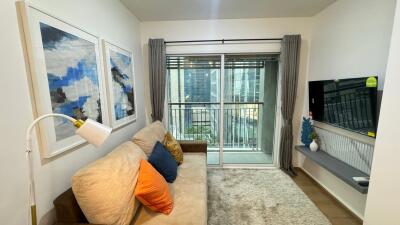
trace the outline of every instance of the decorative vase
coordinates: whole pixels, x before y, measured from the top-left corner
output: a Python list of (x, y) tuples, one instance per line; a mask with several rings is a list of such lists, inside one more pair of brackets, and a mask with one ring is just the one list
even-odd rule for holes
[(318, 149), (318, 144), (317, 144), (315, 139), (313, 139), (312, 143), (310, 145), (310, 150), (314, 152), (316, 152)]
[(312, 141), (311, 134), (313, 132), (313, 128), (311, 120), (311, 118), (307, 118), (303, 117), (302, 125), (301, 138), (301, 142), (307, 147), (309, 147)]

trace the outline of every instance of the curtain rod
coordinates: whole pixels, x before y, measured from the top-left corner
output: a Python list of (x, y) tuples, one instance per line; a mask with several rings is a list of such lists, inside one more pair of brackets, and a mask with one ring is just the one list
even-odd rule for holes
[(260, 38), (258, 39), (220, 39), (202, 40), (194, 40), (176, 41), (164, 41), (165, 44), (180, 43), (193, 43), (210, 42), (220, 42), (223, 44), (226, 42), (246, 41), (280, 41), (283, 39), (281, 38)]

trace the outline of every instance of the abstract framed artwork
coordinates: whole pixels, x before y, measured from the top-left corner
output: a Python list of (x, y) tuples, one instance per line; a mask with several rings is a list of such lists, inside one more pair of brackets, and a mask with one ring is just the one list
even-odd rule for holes
[(136, 120), (136, 109), (137, 111), (135, 95), (135, 82), (133, 60), (133, 54), (129, 51), (103, 40), (104, 61), (108, 96), (110, 121), (112, 128), (118, 128)]
[[(84, 120), (89, 118), (108, 125), (108, 115), (104, 79), (101, 68), (100, 39), (78, 27), (70, 24), (45, 12), (30, 4), (18, 2), (25, 36), (26, 51), (29, 67), (29, 79), (35, 116), (39, 116), (48, 113), (59, 113), (68, 115), (75, 118)], [(85, 143), (85, 141), (74, 133), (75, 128), (63, 119), (56, 118), (46, 120), (41, 123), (38, 130), (38, 138), (43, 158), (49, 158)]]

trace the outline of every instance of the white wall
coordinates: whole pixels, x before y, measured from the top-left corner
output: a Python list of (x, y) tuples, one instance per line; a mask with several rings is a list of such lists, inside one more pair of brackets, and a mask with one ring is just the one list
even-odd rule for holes
[[(87, 0), (83, 1), (75, 0), (33, 0), (34, 4), (45, 10), (85, 29), (93, 34), (107, 39), (126, 48), (134, 50), (135, 67), (137, 94), (138, 120), (132, 124), (114, 132), (104, 146), (98, 150), (91, 146), (86, 145), (48, 162), (40, 162), (37, 146), (33, 151), (36, 176), (38, 211), (40, 217), (51, 209), (54, 198), (70, 186), (70, 179), (75, 171), (107, 153), (114, 147), (130, 138), (134, 132), (145, 125), (143, 89), (142, 63), (140, 36), (140, 26), (138, 20), (117, 0)], [(1, 142), (0, 153), (0, 216), (2, 224), (13, 225), (27, 224), (30, 219), (28, 215), (28, 180), (24, 149), (25, 130), (33, 118), (30, 98), (28, 89), (24, 58), (17, 18), (15, 0), (1, 0), (0, 5), (0, 27), (2, 31), (0, 38), (0, 66), (2, 70), (0, 78), (0, 99), (1, 104), (0, 119), (0, 137)]]
[(400, 143), (398, 140), (399, 135), (400, 119), (399, 115), (400, 107), (399, 101), (400, 91), (399, 87), (400, 81), (400, 66), (399, 62), (400, 58), (400, 4), (397, 4), (396, 11), (396, 15), (391, 43), (385, 83), (385, 87), (382, 101), (381, 114), (382, 116), (378, 128), (378, 135), (376, 140), (375, 151), (372, 167), (371, 180), (367, 202), (364, 225), (400, 225), (399, 202), (400, 201), (399, 192), (400, 181), (399, 172), (398, 161), (400, 157)]
[(318, 80), (340, 78), (359, 77), (375, 75), (379, 77), (379, 84), (381, 90), (385, 74), (393, 20), (393, 16), (395, 0), (339, 0), (318, 14), (313, 18), (312, 35), (312, 45), (310, 55), (310, 67), (309, 80)]
[[(379, 76), (379, 88), (382, 89), (385, 75), (388, 52), (393, 21), (393, 15), (395, 0), (384, 0), (380, 1), (372, 0), (338, 0), (317, 15), (313, 17), (308, 80), (318, 80), (344, 78), (361, 77), (375, 75)], [(327, 171), (316, 164), (296, 153), (297, 163), (338, 199), (361, 218), (363, 218), (367, 195), (363, 195), (340, 180)], [(304, 103), (304, 115), (308, 115), (308, 97), (306, 92), (306, 99)]]
[[(237, 19), (215, 20), (172, 21), (146, 22), (141, 23), (143, 54), (145, 63), (144, 66), (145, 76), (148, 76), (148, 51), (147, 44), (149, 38), (163, 38), (167, 41), (184, 40), (218, 39), (241, 38), (277, 38), (282, 37), (286, 34), (302, 34), (302, 39), (299, 81), (297, 104), (295, 109), (294, 134), (298, 137), (300, 124), (299, 120), (303, 112), (303, 107), (305, 88), (306, 81), (310, 42), (310, 32), (311, 18), (274, 18), (272, 19)], [(187, 52), (191, 50), (196, 49), (194, 53), (204, 53), (212, 51), (223, 52), (240, 52), (263, 51), (279, 51), (280, 47), (273, 43), (265, 44), (229, 45), (224, 47), (212, 48), (201, 46), (193, 47), (190, 49), (182, 49)], [(148, 78), (146, 78), (146, 87), (147, 99), (149, 99), (149, 93)], [(176, 48), (167, 47), (167, 52), (177, 53)], [(147, 105), (147, 111), (150, 112), (150, 105)]]

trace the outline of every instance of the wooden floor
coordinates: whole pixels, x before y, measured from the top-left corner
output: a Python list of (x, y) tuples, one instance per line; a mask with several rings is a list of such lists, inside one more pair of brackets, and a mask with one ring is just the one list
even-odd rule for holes
[(334, 225), (362, 225), (362, 221), (345, 208), (326, 191), (300, 169), (296, 167), (297, 176), (292, 179), (314, 203), (330, 221)]

